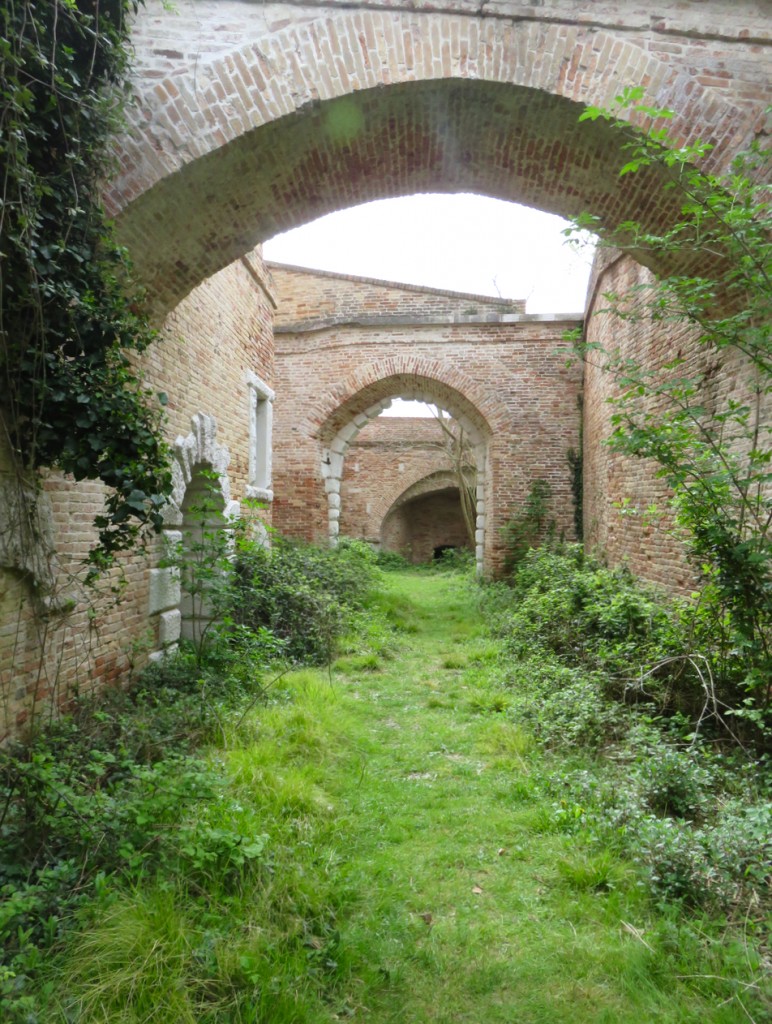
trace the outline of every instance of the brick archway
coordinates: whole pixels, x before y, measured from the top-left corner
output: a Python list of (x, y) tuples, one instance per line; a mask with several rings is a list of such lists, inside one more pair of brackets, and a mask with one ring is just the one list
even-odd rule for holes
[(385, 511), (383, 516), (384, 520), (389, 513), (415, 498), (457, 486), (456, 478), (452, 473), (440, 470), (413, 481), (408, 485), (404, 489)]
[(438, 403), (456, 416), (464, 419), (482, 435), (505, 430), (510, 426), (511, 414), (489, 389), (473, 379), (459, 367), (438, 360), (407, 355), (395, 356), (362, 365), (319, 399), (316, 405), (308, 412), (304, 425), (305, 430), (328, 444), (342, 427), (379, 402), (396, 397), (413, 398), (430, 403)]
[[(588, 210), (610, 226), (636, 215), (654, 221), (672, 218), (674, 209), (646, 173), (618, 179), (619, 139), (610, 124), (577, 122), (583, 103), (608, 104), (623, 85), (642, 84), (656, 101), (677, 111), (671, 129), (683, 142), (706, 136), (714, 142), (713, 163), (748, 140), (756, 112), (736, 107), (716, 89), (652, 54), (638, 35), (616, 30), (619, 21), (605, 11), (607, 25), (537, 15), (519, 20), (464, 12), (453, 14), (390, 10), (286, 7), (287, 19), (270, 24), (251, 3), (198, 4), (195, 16), (165, 14), (154, 1), (135, 23), (138, 105), (131, 132), (118, 149), (121, 171), (107, 194), (108, 203), (158, 314), (173, 308), (194, 285), (276, 233), (331, 211), (373, 199), (422, 191), (474, 191), (569, 215)], [(168, 49), (158, 45), (158, 34), (169, 37)]]
[(390, 523), (409, 505), (424, 498), (431, 498), (450, 493), (458, 495), (458, 481), (453, 473), (442, 470), (438, 470), (413, 481), (384, 509), (379, 509), (380, 514), (379, 537), (383, 548), (388, 550), (385, 545), (385, 541), (390, 529)]
[[(322, 399), (318, 408), (307, 417), (304, 433), (316, 436), (321, 442), (320, 469), (327, 500), (327, 530), (330, 543), (337, 544), (341, 506), (341, 484), (347, 451), (361, 430), (384, 411), (395, 397), (417, 400), (438, 405), (452, 414), (463, 427), (472, 446), (477, 475), (477, 518), (475, 534), (475, 551), (478, 573), (482, 573), (489, 543), (485, 528), (488, 510), (493, 501), (492, 476), (489, 463), (489, 442), (492, 436), (492, 421), (502, 428), (508, 420), (506, 411), (472, 381), (455, 368), (433, 361), (402, 357), (363, 367)], [(471, 397), (478, 399), (485, 407), (488, 416), (483, 414)]]

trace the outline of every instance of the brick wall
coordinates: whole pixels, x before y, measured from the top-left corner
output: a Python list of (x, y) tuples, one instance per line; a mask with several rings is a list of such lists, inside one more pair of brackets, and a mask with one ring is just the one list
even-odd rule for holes
[[(268, 262), (268, 269), (281, 274), (283, 280), (281, 308), (277, 312), (276, 326), (289, 327), (301, 321), (306, 327), (314, 324), (327, 325), (332, 321), (343, 322), (352, 318), (361, 323), (373, 317), (380, 321), (387, 316), (397, 317), (404, 315), (414, 322), (417, 317), (442, 315), (447, 317), (477, 315), (525, 314), (525, 301), (510, 299), (495, 299), (478, 295), (382, 281), (363, 277), (316, 271), (310, 276), (307, 269)], [(298, 281), (294, 288), (291, 283), (294, 277)]]
[(352, 443), (347, 454), (341, 489), (341, 534), (380, 543), (382, 523), (392, 507), (409, 488), (429, 477), (442, 477), (437, 487), (446, 487), (450, 476), (449, 460), (441, 448), (442, 430), (433, 418), (387, 417), (381, 416), (364, 427)]
[(757, 0), (660, 5), (655, 12), (639, 2), (555, 0), (548, 5), (508, 2), (482, 6), (463, 1), (444, 11), (416, 10), (406, 1), (362, 8), (344, 3), (255, 5), (247, 0), (185, 0), (169, 13), (160, 0), (149, 0), (135, 22), (138, 105), (131, 130), (117, 148), (121, 170), (106, 198), (157, 309), (169, 310), (197, 283), (274, 234), (328, 212), (380, 197), (429, 191), (477, 191), (569, 215), (589, 210), (610, 227), (633, 216), (658, 224), (671, 220), (676, 202), (645, 174), (618, 178), (619, 138), (606, 122), (577, 123), (583, 104), (608, 105), (625, 85), (642, 85), (655, 102), (676, 111), (671, 127), (679, 141), (711, 141), (710, 166), (722, 165), (759, 130), (768, 99), (769, 21), (767, 5)]
[[(696, 580), (685, 558), (685, 548), (673, 534), (668, 505), (669, 493), (656, 474), (657, 465), (647, 460), (631, 459), (612, 452), (604, 442), (611, 435), (613, 407), (607, 401), (619, 393), (612, 374), (604, 372), (602, 352), (590, 352), (585, 367), (584, 398), (584, 508), (585, 538), (588, 546), (605, 555), (613, 564), (624, 560), (635, 573), (671, 589), (690, 592)], [(608, 304), (602, 295), (610, 291), (623, 295), (652, 281), (652, 275), (627, 256), (605, 251), (595, 265), (585, 334), (590, 343), (642, 365), (663, 379), (669, 371), (663, 367), (675, 357), (683, 357), (688, 375), (707, 373), (707, 382), (700, 399), (704, 407), (719, 410), (725, 407), (730, 398), (746, 404), (748, 375), (740, 357), (730, 352), (714, 353), (702, 346), (697, 335), (681, 325), (653, 324), (644, 318), (624, 321), (602, 311)], [(658, 515), (648, 516), (645, 510), (655, 505)], [(644, 302), (633, 293), (632, 302)], [(656, 412), (656, 404), (649, 403), (650, 410)]]
[[(75, 686), (82, 692), (90, 687), (125, 682), (132, 664), (141, 665), (165, 640), (173, 639), (178, 604), (173, 586), (156, 567), (160, 543), (152, 538), (146, 550), (122, 559), (119, 567), (104, 580), (96, 593), (83, 591), (83, 560), (95, 538), (92, 521), (102, 505), (104, 492), (100, 484), (90, 481), (76, 483), (53, 472), (45, 476), (43, 500), (50, 547), (57, 555), (48, 581), (39, 565), (28, 573), (21, 557), (0, 537), (0, 738), (24, 726), (31, 714), (47, 714), (52, 706), (65, 702)], [(167, 436), (170, 442), (184, 438), (185, 469), (175, 460), (179, 497), (196, 466), (191, 461), (197, 452), (230, 451), (232, 457), (227, 470), (229, 497), (238, 500), (243, 494), (247, 479), (249, 431), (249, 396), (245, 372), (250, 369), (269, 384), (273, 375), (271, 326), (272, 306), (258, 253), (224, 270), (192, 292), (164, 324), (159, 341), (143, 356), (143, 367), (149, 387), (169, 394)], [(0, 453), (0, 501), (14, 493), (13, 476), (7, 454)], [(214, 418), (217, 431), (211, 436), (212, 420), (206, 420), (208, 434), (202, 440), (191, 437), (191, 418), (202, 413)], [(37, 604), (33, 599), (41, 581), (46, 583), (48, 592)]]
[[(327, 538), (330, 481), (322, 477), (322, 455), (340, 434), (363, 427), (379, 403), (398, 395), (434, 401), (478, 430), (485, 452), (483, 499), (485, 520), (484, 559), (486, 570), (495, 573), (503, 561), (498, 529), (521, 507), (533, 478), (546, 478), (552, 487), (554, 514), (567, 536), (573, 536), (573, 503), (567, 453), (578, 445), (580, 367), (566, 365), (563, 332), (577, 322), (545, 317), (506, 313), (493, 320), (490, 314), (416, 316), (412, 324), (405, 305), (397, 323), (389, 315), (360, 324), (351, 312), (348, 278), (344, 284), (347, 307), (345, 322), (331, 311), (332, 326), (321, 326), (315, 321), (276, 326), (276, 375), (281, 384), (276, 399), (275, 470), (276, 486), (275, 523), (285, 533), (324, 542)], [(297, 309), (307, 286), (314, 289), (316, 274), (271, 267), (279, 309)]]
[(167, 319), (162, 330), (163, 342), (153, 348), (146, 358), (146, 371), (152, 382), (168, 382), (169, 400), (167, 408), (169, 436), (188, 435), (191, 417), (197, 410), (214, 416), (218, 423), (218, 437), (228, 446), (231, 456), (228, 472), (235, 495), (244, 493), (248, 471), (249, 429), (247, 372), (252, 371), (270, 387), (274, 384), (272, 322), (274, 305), (267, 273), (258, 254), (254, 252), (203, 283), (191, 293)]

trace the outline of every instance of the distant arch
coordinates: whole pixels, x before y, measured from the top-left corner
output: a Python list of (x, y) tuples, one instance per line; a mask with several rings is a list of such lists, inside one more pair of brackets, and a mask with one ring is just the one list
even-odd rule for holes
[(482, 575), (485, 547), (486, 502), (490, 500), (488, 475), (488, 444), (492, 431), (488, 420), (459, 387), (478, 396), (495, 422), (507, 415), (489, 395), (453, 367), (431, 361), (409, 357), (398, 357), (364, 367), (327, 396), (307, 420), (307, 429), (323, 441), (320, 470), (327, 498), (328, 536), (331, 544), (335, 545), (339, 536), (341, 509), (341, 488), (347, 451), (361, 430), (384, 411), (395, 397), (418, 400), (437, 405), (446, 410), (462, 425), (473, 448), (476, 473), (477, 519), (475, 533), (475, 554), (478, 573)]

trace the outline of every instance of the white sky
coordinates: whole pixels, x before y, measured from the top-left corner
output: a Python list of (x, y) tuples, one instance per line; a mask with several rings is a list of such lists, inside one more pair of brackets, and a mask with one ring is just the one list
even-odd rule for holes
[(567, 223), (560, 218), (508, 202), (475, 195), (439, 195), (429, 194), (377, 201), (331, 214), (269, 240), (263, 247), (266, 259), (320, 269), (480, 294), (527, 300), (528, 313), (582, 313), (592, 254), (576, 255), (560, 233)]
[[(427, 194), (377, 201), (335, 213), (273, 238), (264, 245), (265, 259), (312, 268), (491, 296), (525, 299), (527, 313), (579, 313), (583, 312), (592, 251), (574, 252), (561, 232), (567, 223), (558, 217), (504, 201), (470, 194), (450, 195)], [(391, 414), (417, 414), (417, 403), (396, 404)]]

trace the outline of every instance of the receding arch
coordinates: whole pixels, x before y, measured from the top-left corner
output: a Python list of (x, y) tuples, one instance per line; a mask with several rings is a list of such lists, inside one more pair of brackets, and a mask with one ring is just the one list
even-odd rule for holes
[(413, 496), (419, 496), (434, 490), (457, 486), (457, 480), (454, 473), (449, 470), (439, 469), (428, 474), (421, 471), (405, 476), (407, 481), (397, 495), (391, 490), (376, 497), (372, 514), (374, 522), (377, 522), (379, 532), (385, 518), (393, 509), (398, 507)]
[(458, 482), (451, 474), (439, 473), (431, 474), (406, 489), (390, 506), (380, 525), (379, 536), (382, 549), (406, 555), (414, 562), (428, 562), (437, 548), (471, 548), (462, 513)]
[(306, 432), (316, 435), (322, 443), (320, 471), (327, 498), (328, 536), (331, 544), (337, 544), (341, 511), (341, 489), (346, 455), (350, 446), (367, 423), (378, 418), (395, 397), (418, 400), (437, 405), (449, 412), (464, 428), (472, 446), (475, 465), (477, 510), (475, 536), (475, 553), (478, 573), (482, 574), (486, 548), (486, 508), (491, 499), (490, 475), (488, 466), (489, 442), (492, 435), (491, 423), (470, 398), (478, 396), (493, 420), (502, 422), (506, 414), (489, 395), (454, 367), (423, 359), (399, 357), (364, 367), (323, 398), (318, 408), (311, 413), (306, 423)]
[(717, 93), (633, 44), (593, 27), (434, 13), (338, 11), (272, 32), (266, 29), (233, 50), (187, 64), (185, 55), (165, 80), (143, 79), (141, 58), (137, 85), (140, 99), (132, 132), (122, 141), (119, 153), (122, 171), (108, 191), (108, 202), (158, 314), (169, 310), (200, 281), (275, 234), (329, 212), (369, 200), (427, 191), (473, 191), (566, 215), (588, 210), (610, 228), (633, 216), (659, 223), (677, 215), (676, 198), (656, 187), (653, 170), (619, 179), (620, 137), (607, 122), (578, 123), (584, 103), (608, 104), (623, 85), (642, 84), (656, 101), (677, 111), (671, 128), (678, 139), (690, 142), (710, 124), (714, 162), (749, 138), (752, 120)]
[(482, 384), (475, 381), (459, 367), (444, 361), (406, 355), (396, 355), (363, 365), (318, 399), (317, 404), (308, 411), (304, 426), (306, 431), (328, 444), (341, 428), (377, 404), (398, 396), (426, 401), (431, 404), (438, 403), (459, 418), (465, 419), (481, 433), (486, 435), (509, 428), (511, 416), (506, 407)]
[(455, 476), (448, 471), (438, 470), (413, 481), (401, 491), (399, 495), (393, 500), (385, 513), (384, 518), (393, 510), (416, 498), (441, 490), (447, 489), (457, 485)]

